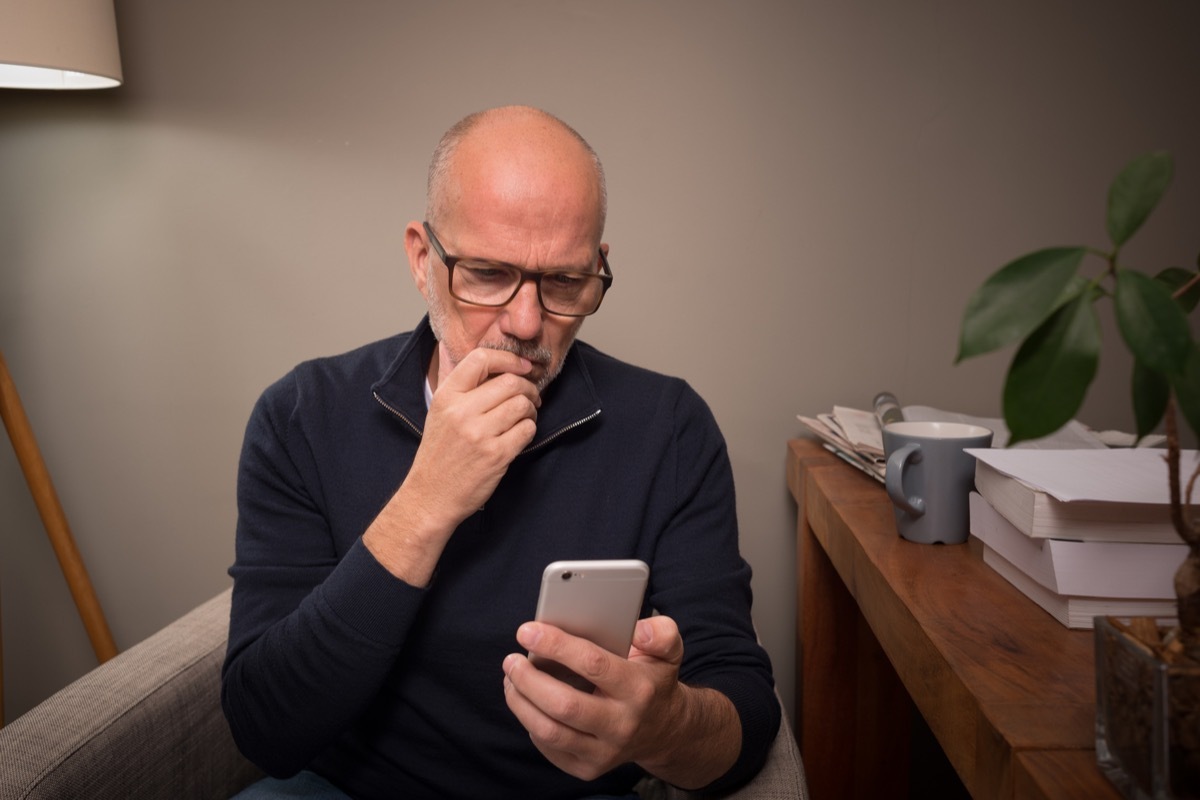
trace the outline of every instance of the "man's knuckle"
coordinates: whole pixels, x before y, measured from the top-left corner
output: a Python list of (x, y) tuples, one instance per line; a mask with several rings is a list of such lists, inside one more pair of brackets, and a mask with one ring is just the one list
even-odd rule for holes
[(608, 654), (602, 651), (598, 649), (590, 649), (583, 654), (581, 661), (582, 668), (584, 676), (591, 679), (601, 678), (609, 671), (611, 664)]
[(539, 720), (530, 726), (529, 731), (532, 737), (544, 746), (554, 750), (563, 747), (567, 734), (566, 729), (561, 725), (550, 720)]
[(551, 715), (555, 718), (565, 723), (570, 724), (579, 720), (583, 712), (583, 706), (577, 694), (570, 692), (552, 702)]
[(514, 373), (508, 372), (504, 372), (497, 376), (497, 380), (501, 382), (503, 388), (515, 394), (520, 392), (524, 379)]

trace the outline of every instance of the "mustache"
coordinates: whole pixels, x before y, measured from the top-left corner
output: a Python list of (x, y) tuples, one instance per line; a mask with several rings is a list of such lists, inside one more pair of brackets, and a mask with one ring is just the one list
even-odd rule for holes
[(503, 339), (497, 342), (480, 343), (480, 346), (513, 353), (536, 364), (546, 365), (552, 360), (552, 354), (550, 350), (533, 342), (513, 339)]

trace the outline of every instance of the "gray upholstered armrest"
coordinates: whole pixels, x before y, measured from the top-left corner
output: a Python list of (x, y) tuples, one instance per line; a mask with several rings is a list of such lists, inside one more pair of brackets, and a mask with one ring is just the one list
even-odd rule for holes
[(221, 709), (219, 672), (226, 645), (231, 591), (227, 590), (134, 647), (87, 674), (0, 731), (0, 800), (43, 798), (226, 798), (260, 774), (236, 750)]

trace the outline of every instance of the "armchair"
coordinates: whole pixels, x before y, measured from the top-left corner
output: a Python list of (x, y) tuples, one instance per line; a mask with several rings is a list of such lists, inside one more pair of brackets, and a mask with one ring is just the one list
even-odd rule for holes
[[(219, 673), (226, 646), (231, 591), (227, 589), (129, 650), (87, 674), (0, 730), (0, 800), (30, 800), (76, 798), (123, 800), (130, 797), (171, 800), (228, 798), (262, 774), (237, 751), (219, 704)], [(808, 800), (799, 753), (785, 718), (765, 768), (750, 784), (727, 797), (731, 800)], [(689, 800), (694, 795), (660, 785), (646, 787), (645, 792), (672, 800)]]

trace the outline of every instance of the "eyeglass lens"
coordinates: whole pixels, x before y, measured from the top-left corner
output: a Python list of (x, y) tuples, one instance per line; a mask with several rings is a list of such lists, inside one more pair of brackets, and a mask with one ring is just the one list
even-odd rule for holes
[[(521, 270), (505, 265), (476, 263), (459, 261), (452, 272), (450, 291), (462, 301), (495, 306), (507, 304), (518, 291), (523, 276)], [(547, 311), (569, 315), (586, 315), (595, 311), (604, 295), (603, 279), (598, 275), (558, 271), (549, 271), (536, 275), (541, 303)]]

